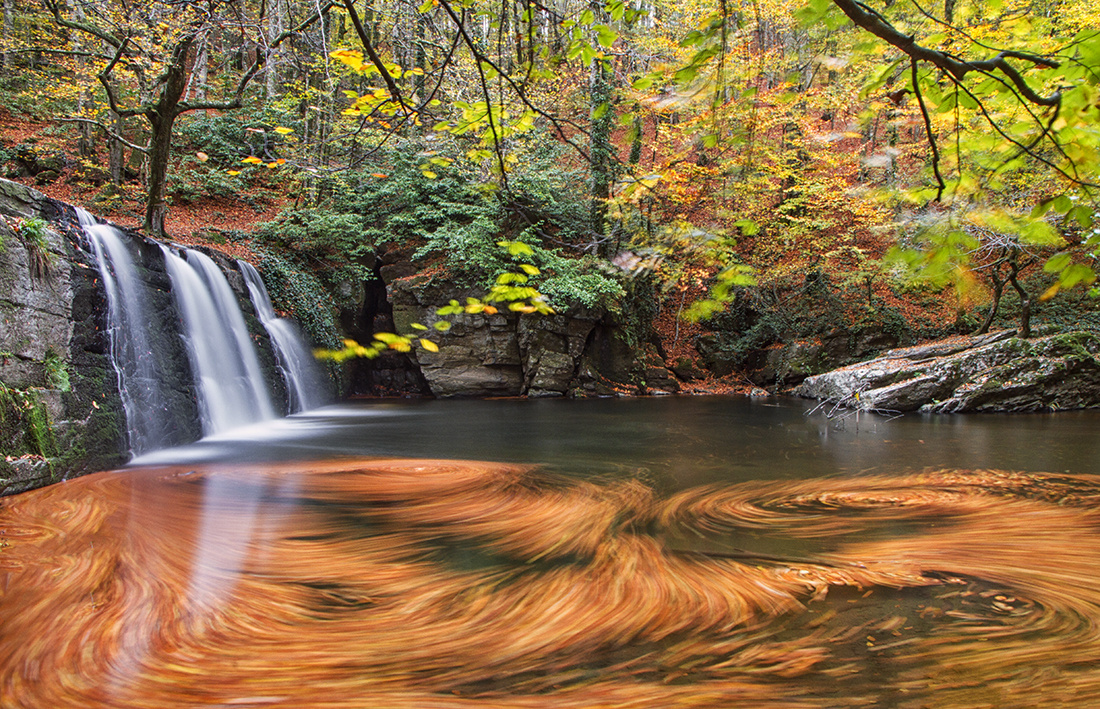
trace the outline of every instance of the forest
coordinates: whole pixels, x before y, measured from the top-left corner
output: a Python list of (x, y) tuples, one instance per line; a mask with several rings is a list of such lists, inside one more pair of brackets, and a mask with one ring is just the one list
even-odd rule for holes
[(1100, 698), (1100, 476), (1100, 4), (1090, 0), (301, 0), (0, 0), (0, 704), (5, 709), (165, 709), (200, 706), (313, 709), (604, 709), (1096, 707)]
[[(820, 336), (837, 328), (889, 332), (896, 343), (1017, 324), (1027, 336), (1034, 314), (1058, 326), (1091, 318), (1097, 226), (1100, 20), (1092, 2), (887, 3), (882, 8), (848, 1), (707, 3), (366, 2), (77, 2), (4, 0), (1, 100), (8, 127), (39, 125), (40, 132), (6, 132), (2, 147), (7, 173), (153, 235), (250, 246), (281, 267), (279, 305), (307, 322), (331, 321), (332, 301), (348, 283), (372, 279), (371, 256), (390, 248), (413, 248), (416, 260), (484, 292), (516, 264), (499, 242), (526, 244), (528, 274), (516, 273), (550, 308), (611, 307), (657, 323), (672, 357), (699, 354), (679, 345), (703, 337), (703, 356), (719, 374), (751, 367), (754, 354), (778, 343)], [(325, 293), (293, 300), (319, 281)], [(334, 340), (316, 324), (314, 339)]]

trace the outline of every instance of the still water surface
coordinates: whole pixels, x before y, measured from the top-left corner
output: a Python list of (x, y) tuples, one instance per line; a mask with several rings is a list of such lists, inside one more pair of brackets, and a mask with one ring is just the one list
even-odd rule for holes
[(666, 707), (790, 706), (1019, 707), (1100, 705), (1100, 478), (1100, 414), (885, 418), (851, 414), (829, 418), (800, 401), (702, 397), (583, 401), (374, 401), (335, 406), (146, 456), (124, 470), (82, 478), (0, 501), (0, 707)]
[(569, 474), (648, 474), (676, 488), (705, 483), (866, 473), (898, 473), (940, 468), (984, 468), (1044, 472), (1094, 473), (1100, 458), (1100, 411), (995, 416), (908, 416), (890, 419), (875, 415), (838, 412), (831, 419), (812, 402), (789, 399), (754, 399), (718, 396), (582, 400), (367, 401), (334, 406), (144, 457), (141, 462), (256, 461), (304, 459), (334, 455), (451, 458), (535, 464)]

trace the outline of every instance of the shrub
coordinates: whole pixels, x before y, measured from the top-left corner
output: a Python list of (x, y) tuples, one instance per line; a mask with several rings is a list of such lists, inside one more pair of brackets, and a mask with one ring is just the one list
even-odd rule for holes
[(178, 137), (175, 148), (179, 154), (205, 152), (216, 165), (235, 165), (243, 158), (253, 153), (256, 141), (264, 141), (263, 134), (256, 133), (254, 139), (247, 129), (252, 128), (258, 129), (272, 127), (264, 123), (260, 112), (243, 109), (219, 114), (203, 112), (185, 113), (176, 123), (175, 132)]

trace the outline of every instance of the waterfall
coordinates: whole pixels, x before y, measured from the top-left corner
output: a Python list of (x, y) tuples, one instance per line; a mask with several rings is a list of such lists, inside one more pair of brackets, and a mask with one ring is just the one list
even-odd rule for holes
[(210, 258), (196, 250), (186, 249), (182, 257), (166, 246), (161, 245), (175, 298), (183, 321), (184, 339), (196, 384), (203, 435), (211, 435), (276, 416), (254, 347), (235, 295), (222, 272)]
[(130, 253), (124, 244), (122, 234), (113, 226), (98, 223), (86, 210), (77, 209), (79, 221), (91, 245), (106, 292), (108, 305), (107, 322), (111, 360), (117, 375), (119, 392), (126, 418), (128, 442), (132, 453), (138, 455), (179, 442), (179, 433), (173, 426), (169, 414), (169, 397), (165, 389), (166, 378), (161, 371), (162, 362), (151, 345), (154, 323), (147, 311), (148, 287), (139, 277)]
[(294, 322), (276, 315), (267, 290), (257, 270), (246, 261), (238, 260), (238, 265), (245, 279), (256, 314), (268, 333), (274, 348), (279, 367), (286, 383), (289, 396), (289, 409), (292, 413), (309, 410), (327, 403), (328, 388), (311, 353)]
[[(276, 417), (276, 409), (236, 293), (230, 286), (221, 268), (207, 255), (192, 249), (178, 250), (151, 240), (132, 239), (109, 224), (100, 224), (86, 211), (77, 209), (78, 218), (98, 267), (107, 302), (106, 326), (111, 361), (116, 373), (131, 455), (137, 456), (192, 441), (200, 434), (207, 436)], [(277, 317), (258, 272), (243, 260), (237, 264), (247, 284), (256, 313), (266, 329), (286, 385), (290, 412), (302, 411), (325, 404), (330, 390), (293, 322)], [(157, 264), (145, 274), (141, 252), (149, 249), (154, 256), (158, 246), (163, 258), (167, 279)]]

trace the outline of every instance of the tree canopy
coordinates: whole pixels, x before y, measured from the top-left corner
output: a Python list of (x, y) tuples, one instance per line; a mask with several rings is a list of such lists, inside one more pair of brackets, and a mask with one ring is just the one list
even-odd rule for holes
[[(517, 215), (525, 210), (514, 186), (549, 143), (563, 148), (558, 166), (580, 171), (591, 206), (583, 227), (572, 232), (569, 248), (664, 271), (670, 282), (690, 278), (689, 262), (716, 265), (715, 298), (691, 311), (705, 316), (738, 285), (840, 262), (870, 285), (882, 268), (868, 261), (865, 241), (881, 230), (894, 230), (897, 262), (964, 288), (981, 278), (982, 233), (994, 233), (1053, 255), (1045, 265), (1058, 278), (1044, 296), (1096, 278), (1087, 256), (1100, 242), (1095, 223), (1100, 164), (1100, 10), (1090, 1), (948, 0), (934, 8), (916, 0), (761, 0), (740, 2), (449, 0), (301, 3), (294, 0), (218, 2), (203, 5), (112, 0), (5, 0), (3, 58), (11, 70), (6, 90), (53, 119), (77, 121), (108, 146), (116, 182), (123, 162), (139, 166), (147, 186), (145, 228), (163, 234), (170, 166), (186, 163), (228, 190), (268, 173), (293, 171), (303, 194), (320, 199), (349, 171), (368, 169), (378, 152), (398, 146), (415, 154), (426, 179), (462, 166)], [(224, 124), (213, 132), (227, 139), (186, 159), (171, 157), (171, 138), (189, 125), (213, 125), (232, 108), (244, 111), (232, 137)], [(144, 157), (124, 161), (126, 149)]]

